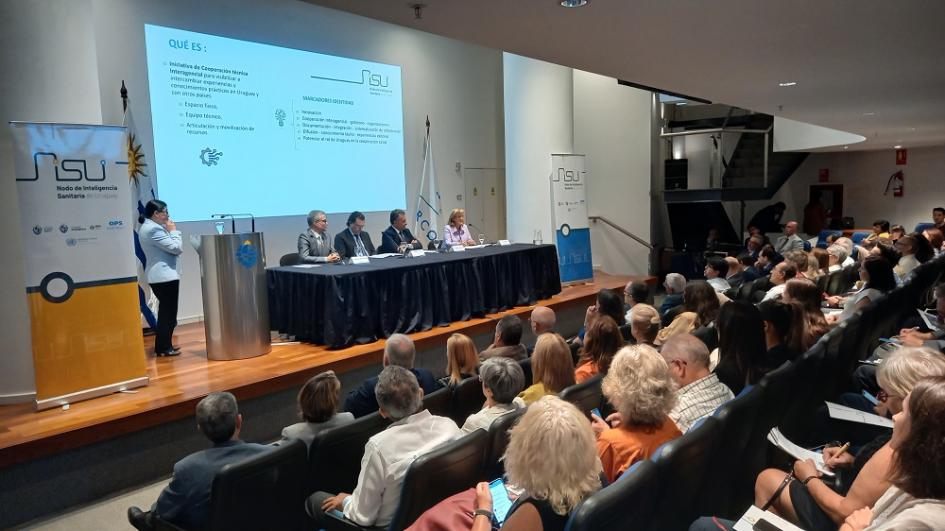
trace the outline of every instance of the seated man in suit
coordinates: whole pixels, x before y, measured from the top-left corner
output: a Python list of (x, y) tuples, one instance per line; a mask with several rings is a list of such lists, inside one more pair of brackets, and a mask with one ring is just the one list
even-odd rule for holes
[(336, 234), (333, 247), (343, 260), (354, 256), (369, 256), (375, 254), (375, 249), (367, 232), (363, 231), (365, 224), (365, 218), (364, 214), (358, 211), (354, 211), (348, 217), (346, 229)]
[[(440, 387), (433, 375), (429, 370), (421, 368), (414, 368), (415, 356), (416, 352), (414, 343), (409, 337), (403, 334), (393, 334), (386, 341), (382, 362), (384, 367), (393, 366), (403, 367), (414, 374), (420, 386), (427, 395)], [(375, 392), (375, 388), (378, 382), (378, 376), (366, 380), (356, 389), (350, 392), (345, 400), (344, 409), (357, 417), (365, 416), (378, 410), (378, 404)]]
[(272, 446), (244, 442), (239, 439), (242, 422), (234, 395), (227, 392), (218, 392), (210, 394), (198, 403), (196, 410), (196, 419), (199, 430), (214, 443), (214, 447), (189, 455), (175, 464), (172, 478), (148, 513), (136, 507), (130, 507), (127, 514), (130, 523), (139, 530), (154, 530), (154, 516), (187, 529), (205, 529), (209, 527), (211, 487), (215, 476), (225, 465), (242, 461), (272, 449)]
[(403, 253), (407, 250), (414, 249), (421, 249), (422, 245), (412, 234), (408, 228), (406, 227), (407, 223), (405, 211), (401, 209), (396, 209), (390, 212), (390, 220), (391, 226), (386, 229), (382, 234), (382, 243), (378, 251), (381, 253)]
[(377, 380), (375, 392), (380, 415), (395, 421), (383, 431), (371, 437), (365, 446), (357, 485), (352, 494), (342, 493), (335, 495), (323, 492), (315, 492), (305, 502), (307, 514), (321, 527), (327, 527), (325, 513), (334, 510), (340, 510), (345, 518), (360, 526), (387, 527), (392, 520), (400, 502), (402, 484), (408, 469), (415, 459), (441, 445), (459, 437), (462, 433), (451, 419), (433, 415), (422, 407), (423, 394), (413, 373), (402, 367), (388, 366), (381, 373)]
[(506, 315), (500, 319), (496, 326), (494, 340), (493, 344), (479, 354), (480, 361), (484, 361), (489, 358), (498, 356), (507, 357), (517, 361), (523, 361), (529, 357), (526, 347), (520, 343), (523, 331), (521, 319), (515, 315)]
[(298, 250), (299, 258), (302, 263), (317, 263), (336, 262), (342, 259), (332, 246), (327, 231), (328, 222), (326, 212), (319, 210), (313, 210), (307, 215), (308, 230), (300, 234), (298, 238)]
[(774, 244), (774, 248), (777, 253), (782, 256), (793, 250), (803, 250), (803, 240), (796, 234), (797, 228), (797, 221), (790, 221), (785, 225), (783, 235), (778, 238)]

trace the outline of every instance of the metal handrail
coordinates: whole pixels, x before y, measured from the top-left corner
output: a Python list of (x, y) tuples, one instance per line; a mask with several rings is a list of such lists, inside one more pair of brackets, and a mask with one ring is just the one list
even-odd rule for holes
[(600, 221), (608, 225), (637, 242), (651, 250), (653, 250), (654, 246), (628, 230), (622, 227), (605, 217), (601, 216), (588, 216), (588, 219), (595, 222)]
[(700, 129), (685, 131), (665, 133), (661, 131), (660, 138), (666, 138), (680, 136), (684, 136), (704, 134), (721, 133), (745, 133), (766, 134), (770, 132), (771, 128), (765, 129), (743, 129), (726, 127), (724, 128), (718, 128)]

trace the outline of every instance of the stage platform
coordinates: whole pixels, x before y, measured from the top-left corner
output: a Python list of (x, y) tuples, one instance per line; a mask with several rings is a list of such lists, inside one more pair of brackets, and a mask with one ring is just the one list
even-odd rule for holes
[[(76, 403), (66, 410), (60, 408), (36, 412), (32, 404), (0, 406), (0, 469), (106, 441), (192, 416), (196, 403), (210, 392), (229, 390), (241, 401), (299, 388), (310, 376), (331, 368), (340, 374), (380, 363), (385, 341), (335, 350), (306, 343), (276, 345), (268, 355), (239, 361), (207, 361), (202, 322), (178, 327), (175, 342), (182, 348), (182, 355), (174, 358), (155, 358), (151, 353), (152, 338), (146, 338), (150, 386)], [(637, 277), (596, 274), (593, 283), (563, 287), (561, 294), (539, 302), (560, 312), (592, 304), (596, 293), (603, 288), (620, 289), (631, 279), (642, 280), (655, 287), (656, 277)], [(507, 311), (411, 335), (420, 351), (443, 345), (451, 333), (459, 332), (472, 336), (490, 333), (497, 320), (507, 314), (517, 314), (526, 320), (533, 307), (517, 307)]]

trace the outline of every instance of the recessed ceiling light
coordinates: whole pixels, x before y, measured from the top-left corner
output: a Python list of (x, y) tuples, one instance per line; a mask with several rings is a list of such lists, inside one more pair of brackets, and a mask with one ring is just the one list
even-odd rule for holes
[(902, 145), (896, 145), (895, 144), (894, 149), (901, 149), (902, 147)]
[(864, 112), (863, 115), (864, 116), (868, 117), (873, 116), (877, 115), (876, 114), (875, 112)]
[(560, 5), (567, 8), (575, 8), (583, 6), (587, 4), (589, 0), (561, 0)]
[(789, 81), (791, 82), (781, 82), (777, 84), (781, 87), (789, 87), (797, 85), (797, 82)]
[(846, 150), (847, 150), (849, 146), (845, 146), (847, 145), (843, 146), (843, 149)]

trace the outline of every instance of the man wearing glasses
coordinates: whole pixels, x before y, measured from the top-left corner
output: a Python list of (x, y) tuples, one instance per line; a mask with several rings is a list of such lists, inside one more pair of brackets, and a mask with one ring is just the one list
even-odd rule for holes
[(300, 234), (298, 238), (298, 252), (301, 263), (316, 263), (337, 262), (342, 258), (333, 248), (327, 232), (327, 214), (320, 210), (313, 210), (307, 215), (308, 230)]

